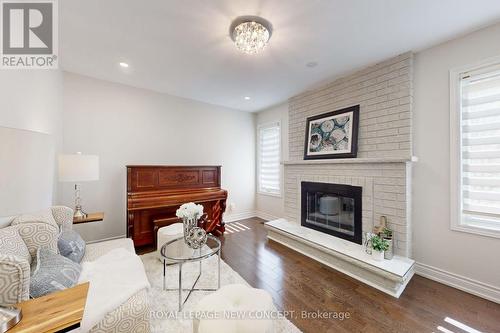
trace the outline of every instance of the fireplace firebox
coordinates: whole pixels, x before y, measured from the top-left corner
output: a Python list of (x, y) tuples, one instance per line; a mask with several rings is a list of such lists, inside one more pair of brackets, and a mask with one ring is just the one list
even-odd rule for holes
[(362, 187), (337, 184), (310, 182), (301, 182), (301, 225), (313, 229), (360, 244), (362, 244)]

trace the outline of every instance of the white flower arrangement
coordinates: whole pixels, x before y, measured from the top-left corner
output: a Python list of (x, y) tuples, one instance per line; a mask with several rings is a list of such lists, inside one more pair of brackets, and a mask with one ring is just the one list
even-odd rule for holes
[(203, 206), (199, 204), (196, 204), (192, 202), (181, 205), (180, 207), (176, 212), (176, 216), (183, 219), (189, 219), (193, 218), (196, 219), (200, 218), (203, 214)]

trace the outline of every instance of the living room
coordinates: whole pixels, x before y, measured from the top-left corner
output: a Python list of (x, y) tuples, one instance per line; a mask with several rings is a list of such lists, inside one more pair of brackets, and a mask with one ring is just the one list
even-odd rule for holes
[(191, 0), (187, 1), (43, 0), (39, 1), (2, 1), (0, 129), (0, 332), (469, 332), (500, 332), (500, 193), (498, 151), (500, 144), (500, 2), (494, 0), (266, 1)]

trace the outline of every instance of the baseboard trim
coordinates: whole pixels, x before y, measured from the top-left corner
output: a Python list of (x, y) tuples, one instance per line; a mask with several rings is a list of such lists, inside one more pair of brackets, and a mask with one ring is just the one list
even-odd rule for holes
[(225, 213), (223, 217), (223, 221), (226, 223), (230, 223), (236, 221), (249, 218), (256, 217), (256, 212), (254, 211), (245, 211), (247, 212), (233, 213)]
[(256, 211), (256, 217), (263, 219), (267, 221), (275, 220), (281, 218), (276, 216), (275, 216), (262, 211)]
[(126, 235), (120, 235), (122, 236), (117, 236), (106, 238), (96, 240), (88, 241), (87, 240), (86, 244), (90, 244), (97, 243), (105, 241), (113, 240), (115, 239), (126, 238)]
[(500, 304), (500, 288), (483, 283), (479, 281), (448, 272), (438, 268), (417, 262), (415, 268), (416, 274), (444, 284), (477, 296)]

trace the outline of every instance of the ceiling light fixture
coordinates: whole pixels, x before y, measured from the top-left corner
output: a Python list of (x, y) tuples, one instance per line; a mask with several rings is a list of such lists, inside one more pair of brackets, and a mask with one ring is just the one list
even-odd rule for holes
[(230, 35), (238, 50), (247, 54), (255, 54), (263, 50), (267, 45), (272, 33), (272, 25), (266, 20), (260, 17), (254, 16), (242, 16), (235, 19), (230, 26)]
[(129, 64), (124, 62), (120, 62), (119, 65), (124, 68), (128, 68), (129, 66)]
[(249, 100), (252, 99), (248, 96), (245, 96), (244, 98), (245, 100)]

